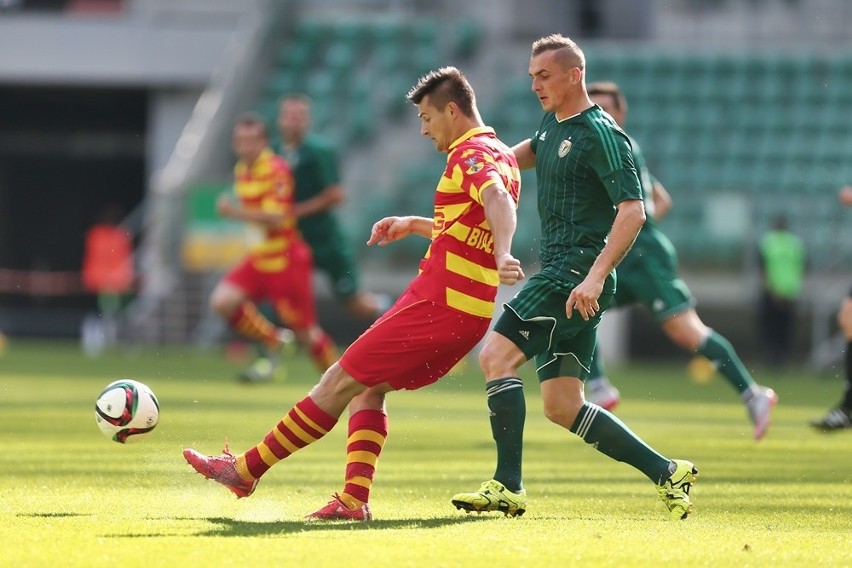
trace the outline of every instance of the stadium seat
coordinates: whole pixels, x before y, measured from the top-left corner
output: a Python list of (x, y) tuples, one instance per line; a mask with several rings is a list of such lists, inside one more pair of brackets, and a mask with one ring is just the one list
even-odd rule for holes
[(464, 19), (455, 26), (455, 41), (452, 52), (455, 57), (466, 60), (471, 58), (478, 52), (483, 33), (480, 24), (476, 20), (468, 19)]

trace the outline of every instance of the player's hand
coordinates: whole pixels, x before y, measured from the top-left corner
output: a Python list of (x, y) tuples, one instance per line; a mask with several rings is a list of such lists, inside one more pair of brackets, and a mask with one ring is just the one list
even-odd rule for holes
[(216, 209), (218, 214), (225, 217), (231, 217), (235, 214), (236, 208), (232, 201), (228, 196), (223, 194), (218, 197), (216, 204)]
[(378, 221), (372, 226), (370, 238), (366, 243), (369, 246), (376, 244), (383, 246), (400, 239), (408, 235), (410, 231), (410, 219), (405, 217), (392, 216), (386, 217)]
[(603, 289), (603, 282), (590, 281), (587, 278), (571, 291), (566, 304), (566, 315), (570, 320), (575, 309), (586, 322), (601, 310), (598, 301)]
[(497, 267), (499, 279), (501, 284), (512, 285), (525, 278), (524, 273), (520, 265), (520, 261), (515, 258), (510, 254), (503, 254), (496, 258)]

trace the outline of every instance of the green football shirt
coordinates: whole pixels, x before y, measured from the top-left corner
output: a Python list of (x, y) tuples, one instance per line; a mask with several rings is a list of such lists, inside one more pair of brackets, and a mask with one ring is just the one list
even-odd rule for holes
[[(530, 143), (535, 155), (539, 213), (541, 221), (540, 257), (542, 264), (542, 272), (577, 283), (583, 280), (603, 248), (616, 214), (615, 205), (623, 201), (643, 198), (629, 139), (611, 117), (596, 105), (579, 114), (559, 121), (553, 112), (546, 114)], [(603, 291), (611, 294), (615, 288), (614, 273), (610, 273)]]
[[(281, 147), (281, 153), (289, 163), (293, 171), (295, 186), (295, 200), (300, 202), (314, 197), (327, 187), (340, 183), (338, 162), (335, 149), (328, 143), (313, 135), (307, 135), (299, 147), (291, 148)], [(332, 209), (320, 213), (299, 219), (298, 226), (304, 237), (312, 247), (322, 243), (337, 232), (337, 219)]]

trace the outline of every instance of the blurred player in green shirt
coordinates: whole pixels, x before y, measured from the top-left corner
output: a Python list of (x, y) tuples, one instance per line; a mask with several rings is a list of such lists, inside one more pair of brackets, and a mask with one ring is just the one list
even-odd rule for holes
[(359, 277), (353, 251), (333, 210), (345, 201), (345, 192), (341, 182), (336, 151), (329, 143), (310, 133), (311, 119), (311, 100), (304, 95), (289, 95), (279, 102), (278, 126), (283, 138), (279, 153), (285, 157), (294, 172), (296, 191), (296, 213), (299, 229), (312, 250), (315, 268), (328, 277), (335, 296), (354, 317), (372, 321), (384, 311), (383, 304), (378, 297), (359, 289)]
[[(651, 176), (638, 144), (631, 139), (633, 154), (645, 198), (646, 210), (646, 221), (633, 246), (617, 269), (618, 287), (612, 306), (642, 303), (650, 310), (666, 335), (682, 349), (699, 354), (710, 360), (740, 394), (754, 427), (754, 439), (761, 439), (769, 428), (771, 411), (777, 400), (777, 396), (772, 389), (757, 385), (727, 339), (704, 324), (695, 311), (695, 301), (685, 283), (677, 274), (677, 257), (673, 244), (655, 224), (672, 204), (670, 198), (661, 184)], [(627, 113), (627, 102), (616, 83), (602, 82), (588, 85), (591, 100), (612, 116), (619, 125), (624, 125)], [(586, 398), (606, 408), (613, 408), (618, 402), (619, 393), (609, 382), (605, 375), (599, 354), (596, 350), (586, 388)]]

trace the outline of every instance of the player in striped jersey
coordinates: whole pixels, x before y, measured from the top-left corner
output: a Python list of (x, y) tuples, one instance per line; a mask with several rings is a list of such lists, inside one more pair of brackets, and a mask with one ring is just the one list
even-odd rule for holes
[(512, 516), (524, 513), (527, 502), (521, 474), (523, 432), (526, 410), (518, 367), (534, 357), (547, 418), (575, 434), (607, 456), (634, 466), (652, 480), (673, 519), (685, 518), (692, 509), (688, 493), (698, 470), (686, 460), (670, 460), (651, 448), (610, 412), (584, 400), (583, 380), (588, 373), (596, 341), (596, 330), (602, 313), (612, 301), (616, 283), (614, 269), (629, 250), (645, 220), (641, 189), (628, 138), (611, 117), (591, 102), (585, 87), (585, 58), (579, 47), (571, 40), (556, 34), (534, 41), (529, 67), (533, 89), (546, 113), (536, 133), (513, 148), (521, 168), (535, 167), (538, 186), (538, 209), (541, 220), (540, 272), (532, 276), (522, 290), (508, 303), (480, 353), (480, 364), (485, 375), (492, 431), (497, 448), (496, 474), (475, 492), (458, 494), (451, 499), (455, 507), (471, 511), (499, 511)]
[[(224, 195), (217, 201), (217, 211), (224, 217), (245, 222), (249, 240), (249, 252), (217, 285), (211, 294), (210, 305), (235, 331), (248, 338), (262, 343), (270, 354), (271, 364), (275, 364), (281, 349), (293, 340), (293, 332), (300, 343), (306, 346), (316, 365), (323, 371), (336, 359), (335, 348), (329, 336), (319, 327), (311, 282), (312, 264), (310, 250), (301, 238), (296, 227), (292, 176), (288, 164), (270, 149), (265, 124), (259, 116), (248, 113), (239, 118), (233, 128), (233, 147), (238, 159), (234, 169), (234, 189), (236, 200)], [(277, 327), (260, 313), (255, 302), (269, 299), (282, 322), (286, 321), (293, 331)]]
[(520, 189), (520, 173), (512, 150), (497, 139), (493, 130), (484, 125), (478, 111), (472, 87), (458, 69), (449, 66), (423, 76), (406, 97), (418, 107), (422, 134), (430, 138), (438, 151), (448, 153), (447, 165), (435, 191), (433, 217), (387, 217), (374, 224), (368, 244), (385, 245), (413, 234), (432, 240), (417, 275), (394, 305), (347, 349), (340, 359), (325, 372), (319, 383), (280, 420), (258, 445), (239, 455), (204, 456), (188, 448), (183, 456), (200, 473), (224, 485), (241, 498), (252, 494), (259, 479), (276, 463), (319, 439), (334, 427), (347, 405), (350, 413), (344, 490), (308, 518), (370, 520), (368, 500), (376, 464), (388, 432), (384, 404), (385, 394), (391, 391), (419, 389), (440, 379), (485, 336), (492, 316), (498, 283), (513, 284), (524, 276), (520, 264), (510, 253)]

